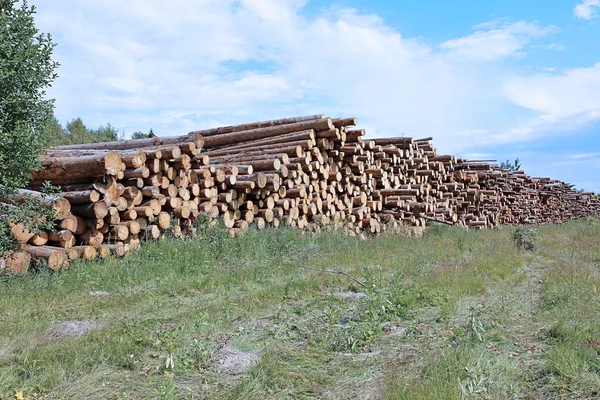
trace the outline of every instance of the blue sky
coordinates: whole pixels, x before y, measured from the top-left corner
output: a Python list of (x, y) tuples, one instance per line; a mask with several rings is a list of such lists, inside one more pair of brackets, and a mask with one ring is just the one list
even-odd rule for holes
[(322, 113), (332, 116), (356, 116), (371, 137), (396, 136), (432, 137), (441, 153), (459, 154), (466, 157), (504, 160), (519, 157), (528, 174), (548, 176), (576, 184), (581, 189), (600, 191), (600, 0), (489, 0), (485, 1), (277, 0), (90, 0), (75, 2), (68, 0), (36, 0), (38, 28), (54, 35), (60, 76), (49, 93), (56, 98), (56, 116), (63, 122), (79, 116), (90, 126), (110, 123), (126, 134), (151, 128), (159, 135), (180, 135), (196, 129), (266, 119)]

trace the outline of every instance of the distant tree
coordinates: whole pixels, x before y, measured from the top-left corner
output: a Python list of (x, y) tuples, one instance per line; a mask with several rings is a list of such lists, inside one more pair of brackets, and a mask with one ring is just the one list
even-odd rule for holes
[(44, 133), (44, 140), (46, 148), (54, 146), (64, 145), (71, 144), (70, 139), (67, 135), (67, 133), (60, 123), (56, 117), (53, 117), (49, 124), (47, 126)]
[(118, 131), (109, 124), (100, 127), (96, 129), (90, 129), (86, 127), (81, 118), (77, 118), (67, 123), (66, 128), (63, 128), (56, 118), (53, 119), (46, 129), (45, 135), (46, 147), (50, 147), (63, 145), (92, 143), (103, 142), (107, 142), (119, 140)]
[(155, 138), (156, 136), (154, 133), (152, 128), (151, 128), (148, 133), (146, 133), (139, 131), (133, 133), (132, 135), (132, 139), (138, 139), (151, 138)]
[(513, 162), (508, 161), (510, 160), (506, 160), (506, 161), (501, 163), (500, 167), (503, 169), (506, 169), (511, 171), (516, 172), (521, 170), (521, 164), (519, 159), (518, 158)]
[(81, 118), (77, 118), (72, 120), (66, 124), (66, 135), (68, 135), (69, 140), (71, 144), (76, 144), (87, 143), (91, 141), (91, 137), (86, 127)]
[(67, 134), (70, 135), (70, 140), (71, 144), (77, 144), (118, 141), (118, 131), (109, 124), (100, 127), (96, 129), (88, 129), (80, 118), (78, 118), (69, 122), (66, 126)]
[(89, 131), (95, 143), (96, 142), (102, 142), (115, 141), (120, 140), (118, 131), (109, 123), (105, 124), (107, 125), (103, 125), (96, 129), (93, 129)]

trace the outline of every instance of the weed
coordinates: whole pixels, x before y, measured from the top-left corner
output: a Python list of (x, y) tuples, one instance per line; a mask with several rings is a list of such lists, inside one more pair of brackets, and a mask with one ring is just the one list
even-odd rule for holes
[(496, 356), (489, 354), (482, 348), (469, 345), (460, 345), (442, 351), (436, 356), (431, 358), (423, 365), (419, 379), (412, 381), (407, 381), (405, 377), (397, 376), (391, 379), (385, 397), (390, 400), (401, 399), (445, 399), (476, 398), (506, 399), (519, 397), (519, 369), (515, 360), (511, 360), (505, 356)]
[(537, 229), (529, 227), (518, 227), (513, 233), (512, 239), (516, 246), (524, 252), (534, 250), (537, 246), (539, 238), (539, 232)]
[(157, 389), (157, 393), (160, 400), (170, 400), (174, 398), (175, 394), (176, 387), (176, 383), (172, 374), (165, 373), (159, 387)]
[(471, 311), (469, 321), (469, 336), (476, 339), (480, 342), (484, 341), (485, 330), (481, 321), (479, 318), (481, 314), (481, 310), (480, 307), (471, 307)]
[(444, 224), (431, 224), (433, 225), (427, 227), (426, 231), (424, 236), (425, 238), (440, 237), (448, 235), (450, 231), (455, 231), (455, 228), (449, 226)]

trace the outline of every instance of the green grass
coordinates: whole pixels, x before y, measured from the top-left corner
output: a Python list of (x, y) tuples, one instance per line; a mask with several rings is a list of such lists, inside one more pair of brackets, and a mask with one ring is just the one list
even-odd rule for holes
[(596, 398), (600, 396), (600, 242), (598, 226), (587, 223), (574, 224), (570, 223), (560, 229), (547, 229), (544, 236), (545, 250), (543, 254), (549, 267), (545, 274), (545, 288), (542, 298), (542, 307), (544, 318), (549, 321), (547, 340), (552, 346), (547, 356), (548, 360), (546, 368), (548, 390), (558, 396), (565, 398)]
[[(20, 389), (31, 398), (174, 399), (306, 399), (385, 398), (389, 399), (448, 398), (522, 398), (540, 391), (550, 398), (592, 398), (600, 388), (598, 349), (592, 344), (600, 341), (598, 296), (599, 226), (583, 223), (540, 228), (540, 241), (537, 252), (524, 254), (511, 242), (512, 229), (474, 232), (436, 226), (421, 239), (386, 235), (364, 241), (337, 233), (306, 235), (290, 229), (255, 231), (233, 240), (220, 229), (204, 230), (198, 238), (183, 240), (170, 239), (146, 245), (130, 258), (76, 263), (67, 272), (52, 274), (44, 270), (25, 277), (2, 277), (0, 283), (0, 397), (13, 398)], [(259, 354), (260, 362), (239, 376), (219, 371), (220, 349), (226, 346)], [(78, 320), (95, 321), (100, 328), (75, 339), (54, 333), (59, 323)], [(107, 291), (110, 296), (92, 297), (90, 291)]]

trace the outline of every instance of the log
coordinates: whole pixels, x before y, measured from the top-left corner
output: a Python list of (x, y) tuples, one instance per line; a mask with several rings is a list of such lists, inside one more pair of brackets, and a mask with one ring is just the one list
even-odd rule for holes
[[(298, 146), (302, 146), (303, 149), (309, 149), (315, 147), (315, 134), (313, 130), (308, 130), (275, 137), (247, 142), (236, 145), (232, 145), (217, 149), (207, 150), (207, 154), (210, 155), (212, 162), (217, 157), (227, 156), (235, 154), (257, 151), (271, 150), (274, 151), (283, 147)], [(284, 139), (285, 137), (288, 137), (295, 140)]]
[[(93, 246), (76, 246), (72, 249), (78, 252), (79, 256), (87, 260), (94, 260), (99, 257), (98, 256), (98, 250)], [(106, 258), (106, 250), (104, 250), (104, 257), (101, 258)], [(108, 251), (108, 254), (110, 254), (110, 251)]]
[(330, 119), (326, 118), (325, 119), (313, 120), (300, 122), (289, 124), (237, 132), (223, 134), (207, 137), (203, 146), (207, 148), (212, 148), (229, 144), (233, 144), (255, 140), (264, 138), (277, 136), (282, 134), (302, 131), (310, 129), (319, 130), (328, 130), (334, 128)]
[(54, 249), (47, 246), (37, 246), (25, 245), (23, 250), (30, 254), (34, 259), (38, 260), (42, 260), (46, 261), (48, 265), (52, 270), (57, 271), (69, 268), (70, 262), (66, 252)]
[(14, 237), (21, 243), (26, 243), (35, 236), (35, 233), (28, 230), (23, 223), (19, 223), (15, 224), (11, 224), (11, 231)]
[(245, 124), (208, 129), (191, 132), (190, 134), (198, 134), (207, 137), (224, 134), (251, 130), (276, 126), (285, 125), (302, 122), (325, 119), (325, 115), (317, 114), (319, 115), (314, 115), (273, 120), (249, 123)]
[(105, 155), (93, 156), (87, 156), (74, 158), (68, 157), (41, 157), (40, 160), (43, 168), (39, 171), (32, 171), (32, 181), (45, 181), (56, 182), (69, 181), (74, 182), (80, 179), (88, 179), (105, 175), (105, 174), (115, 176), (124, 170), (124, 164), (118, 153), (110, 152)]
[(29, 253), (21, 251), (10, 254), (3, 258), (0, 258), (0, 271), (12, 275), (19, 275), (26, 274), (29, 269), (31, 259), (31, 255)]
[(63, 230), (58, 232), (52, 232), (48, 233), (48, 238), (50, 242), (55, 242), (59, 247), (64, 248), (71, 248), (75, 245), (76, 241), (75, 235), (71, 231), (67, 230)]
[[(122, 160), (116, 175), (103, 175), (68, 182), (68, 177), (55, 180), (67, 183), (63, 190), (80, 193), (65, 196), (73, 201), (73, 213), (88, 218), (89, 231), (79, 232), (80, 243), (118, 238), (117, 251), (124, 255), (139, 245), (139, 237), (156, 237), (162, 235), (161, 230), (171, 229), (174, 235), (194, 234), (193, 220), (203, 213), (214, 218), (220, 216), (232, 234), (236, 236), (254, 222), (262, 230), (268, 223), (276, 227), (282, 222), (301, 229), (319, 231), (329, 224), (350, 234), (360, 236), (395, 230), (400, 223), (421, 229), (428, 221), (481, 228), (505, 224), (561, 222), (573, 218), (584, 218), (593, 210), (600, 211), (600, 200), (591, 193), (577, 193), (571, 185), (545, 178), (533, 178), (520, 171), (515, 173), (503, 170), (485, 160), (461, 160), (452, 156), (439, 156), (428, 138), (386, 138), (363, 141), (366, 132), (361, 129), (347, 129), (357, 123), (356, 118), (330, 119), (323, 116), (306, 118), (261, 122), (209, 130), (206, 140), (208, 151), (201, 153), (188, 135), (179, 138), (177, 143), (155, 145), (137, 141), (134, 149), (117, 151)], [(85, 157), (108, 154), (110, 150), (58, 149), (48, 154), (62, 158), (67, 154)], [(95, 202), (108, 205), (108, 215), (100, 219), (92, 206)], [(78, 222), (68, 215), (60, 224), (63, 230), (73, 231)], [(135, 166), (127, 157), (141, 152), (146, 156), (144, 165)], [(44, 237), (29, 238), (31, 244)], [(100, 196), (90, 197), (94, 189)], [(122, 225), (128, 228), (127, 238)]]
[(110, 232), (111, 238), (115, 240), (122, 241), (123, 241), (127, 240), (130, 234), (130, 232), (128, 226), (119, 224), (120, 225), (115, 225), (111, 227)]
[(157, 218), (157, 222), (159, 229), (164, 230), (170, 228), (171, 224), (171, 216), (166, 212), (161, 212), (158, 216)]
[(71, 215), (61, 221), (59, 225), (60, 229), (64, 230), (68, 230), (77, 235), (80, 235), (84, 233), (86, 229), (86, 224), (84, 219), (75, 215)]
[(75, 205), (72, 208), (73, 213), (81, 217), (87, 218), (102, 219), (106, 217), (109, 212), (107, 203), (101, 202), (96, 203)]
[(17, 204), (24, 204), (30, 199), (37, 200), (46, 207), (53, 209), (56, 213), (56, 218), (61, 219), (66, 218), (69, 214), (71, 210), (71, 205), (68, 199), (63, 199), (57, 196), (52, 196), (46, 195), (40, 192), (24, 189), (19, 189), (5, 197), (0, 197), (0, 201), (10, 202), (11, 201)]
[(108, 142), (83, 144), (58, 146), (51, 149), (54, 150), (74, 150), (85, 149), (108, 150), (122, 150), (154, 148), (161, 146), (178, 145), (184, 143), (193, 142), (197, 148), (203, 148), (203, 139), (201, 135), (192, 132), (187, 135), (175, 137), (161, 137)]
[(159, 239), (161, 234), (160, 231), (159, 227), (155, 225), (149, 225), (149, 226), (145, 228), (145, 231), (146, 235), (149, 239), (153, 239), (155, 240)]
[(102, 245), (97, 247), (98, 255), (99, 253), (100, 258), (105, 259), (111, 256), (111, 250), (110, 246), (106, 245)]
[(88, 190), (84, 191), (69, 192), (62, 193), (62, 197), (68, 201), (72, 205), (95, 203), (100, 200), (100, 193), (95, 190)]
[(87, 245), (96, 246), (100, 246), (104, 241), (104, 234), (99, 231), (89, 230), (80, 235), (79, 238), (79, 242), (89, 244)]
[(48, 233), (44, 231), (42, 231), (37, 234), (36, 234), (29, 240), (29, 244), (36, 246), (40, 246), (44, 245), (48, 242), (49, 238), (48, 237)]

